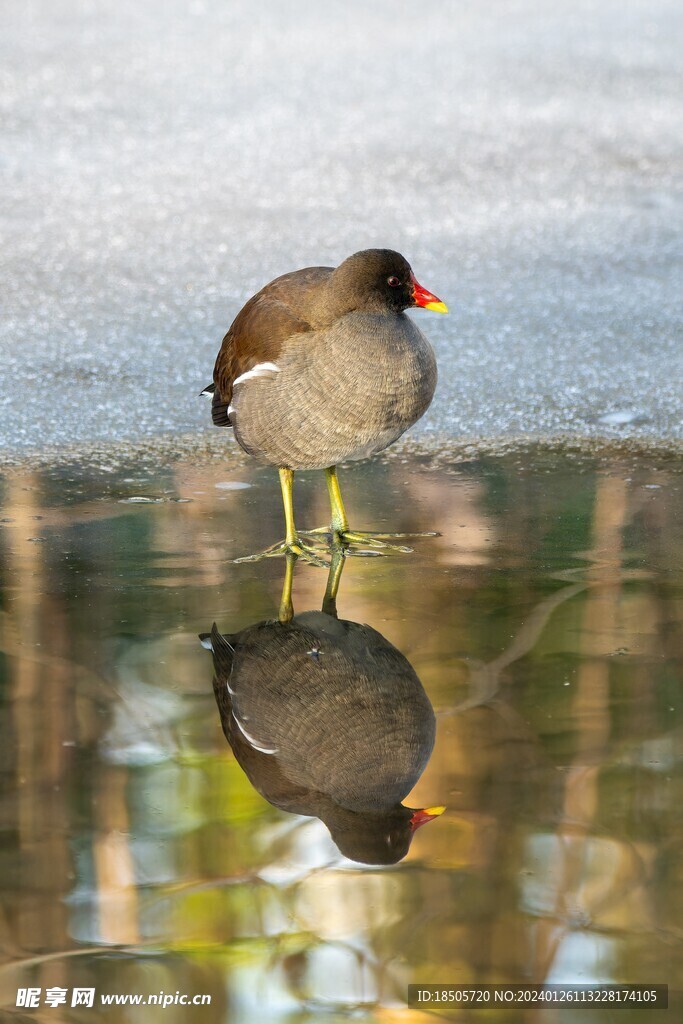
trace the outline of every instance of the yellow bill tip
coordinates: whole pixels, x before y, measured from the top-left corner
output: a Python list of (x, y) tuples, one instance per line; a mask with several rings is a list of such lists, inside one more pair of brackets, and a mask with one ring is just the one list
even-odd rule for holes
[(439, 816), (444, 813), (446, 809), (446, 805), (441, 805), (422, 809), (423, 813), (431, 817), (435, 817)]
[(436, 301), (432, 302), (428, 302), (423, 308), (436, 312), (446, 314), (449, 312), (447, 305), (442, 301)]

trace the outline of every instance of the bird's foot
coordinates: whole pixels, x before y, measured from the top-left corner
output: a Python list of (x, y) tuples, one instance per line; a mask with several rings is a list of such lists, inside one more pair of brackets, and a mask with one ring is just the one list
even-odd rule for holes
[(341, 545), (349, 555), (369, 557), (378, 556), (394, 551), (402, 553), (412, 553), (415, 549), (408, 545), (389, 543), (393, 540), (410, 539), (441, 536), (438, 532), (434, 531), (419, 533), (387, 533), (349, 530), (343, 531), (337, 531), (328, 526), (309, 530), (300, 531), (304, 536), (311, 537), (326, 536), (329, 544), (334, 545)]
[(341, 543), (347, 548), (350, 555), (383, 555), (391, 552), (408, 553), (413, 553), (414, 549), (411, 545), (391, 543), (395, 540), (410, 540), (425, 537), (434, 537), (440, 535), (433, 531), (422, 533), (407, 533), (393, 532), (387, 533), (349, 530), (343, 532), (340, 536)]
[(293, 540), (287, 540), (271, 546), (263, 551), (234, 559), (235, 563), (257, 562), (267, 558), (293, 556), (301, 559), (309, 564), (328, 569), (331, 564), (323, 558), (326, 549), (319, 545), (305, 543), (300, 537), (296, 536)]

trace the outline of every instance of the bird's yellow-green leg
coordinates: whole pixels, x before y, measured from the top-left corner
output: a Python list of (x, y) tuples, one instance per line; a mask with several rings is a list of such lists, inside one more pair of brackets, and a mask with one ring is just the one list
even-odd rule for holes
[[(379, 555), (388, 549), (408, 553), (414, 550), (407, 546), (387, 543), (387, 540), (428, 536), (438, 536), (437, 532), (431, 532), (416, 534), (363, 532), (350, 530), (347, 516), (342, 497), (335, 466), (326, 469), (325, 473), (331, 508), (331, 527), (308, 531), (301, 531), (307, 535), (331, 534), (333, 543), (344, 545), (351, 555)], [(366, 550), (357, 550), (358, 545), (364, 545)]]
[[(289, 548), (294, 549), (298, 544), (298, 539), (296, 533), (294, 520), (293, 497), (293, 482), (294, 474), (293, 470), (285, 468), (279, 468), (279, 475), (283, 501), (286, 529), (285, 545)], [(296, 550), (294, 553), (299, 554)]]
[(239, 563), (259, 561), (264, 558), (281, 556), (289, 554), (300, 557), (308, 563), (327, 568), (330, 564), (323, 559), (313, 546), (302, 542), (296, 531), (294, 520), (293, 497), (293, 470), (286, 468), (280, 468), (279, 472), (286, 526), (286, 536), (284, 542), (274, 545), (259, 553), (239, 558), (234, 561)]
[[(372, 549), (392, 549), (396, 551), (409, 552), (413, 549), (403, 545), (391, 544), (385, 544), (389, 540), (413, 537), (435, 537), (435, 534), (376, 534), (369, 532), (349, 529), (348, 521), (335, 466), (331, 466), (325, 472), (330, 498), (330, 506), (332, 513), (332, 536), (335, 541), (340, 542), (348, 547), (359, 544), (366, 545)], [(375, 550), (364, 554), (380, 554)], [(351, 550), (348, 554), (360, 554)]]
[(331, 525), (301, 532), (307, 536), (314, 536), (327, 535), (334, 542), (340, 543), (348, 532), (349, 527), (347, 515), (345, 510), (336, 472), (336, 467), (333, 466), (325, 469), (325, 474), (331, 509)]
[(349, 526), (347, 514), (344, 506), (335, 466), (326, 469), (325, 473), (331, 509), (331, 529), (334, 537), (343, 539), (349, 530)]

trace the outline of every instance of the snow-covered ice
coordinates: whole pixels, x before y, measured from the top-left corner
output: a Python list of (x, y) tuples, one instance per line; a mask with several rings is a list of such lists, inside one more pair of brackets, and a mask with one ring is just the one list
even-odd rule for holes
[(682, 439), (681, 236), (683, 217), (680, 170), (682, 142), (680, 55), (683, 9), (677, 0), (559, 0), (550, 5), (524, 0), (451, 1), (421, 6), (399, 0), (300, 0), (295, 4), (272, 0), (26, 1), (4, 7), (0, 39), (2, 323), (0, 327), (0, 443), (9, 449), (210, 429), (208, 404), (197, 394), (208, 381), (223, 333), (247, 296), (277, 273), (315, 263), (331, 264), (370, 244), (399, 248), (409, 258), (420, 281), (450, 304), (450, 317), (418, 314), (440, 357), (440, 384), (433, 407), (415, 431), (472, 437), (562, 433)]

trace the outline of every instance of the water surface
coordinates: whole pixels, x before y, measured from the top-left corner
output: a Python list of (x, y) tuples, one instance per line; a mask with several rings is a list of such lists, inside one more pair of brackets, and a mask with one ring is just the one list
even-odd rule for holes
[[(405, 857), (392, 865), (366, 865), (343, 857), (322, 820), (275, 807), (254, 789), (225, 741), (212, 691), (211, 658), (196, 639), (214, 623), (227, 634), (277, 616), (284, 561), (237, 564), (232, 560), (280, 539), (282, 528), (276, 473), (220, 461), (59, 467), (10, 473), (2, 480), (0, 666), (0, 893), (0, 994), (8, 1020), (25, 1018), (15, 1004), (18, 987), (95, 987), (94, 1008), (46, 1007), (26, 1012), (25, 1019), (96, 1021), (306, 1022), (314, 1020), (421, 1021), (427, 1014), (405, 1009), (408, 984), (543, 981), (683, 983), (682, 748), (683, 473), (679, 462), (642, 456), (591, 458), (535, 451), (467, 463), (393, 456), (341, 472), (353, 526), (408, 531), (439, 530), (441, 537), (416, 541), (414, 554), (347, 559), (337, 601), (340, 620), (370, 625), (411, 664), (435, 712), (434, 752), (404, 803), (412, 809), (446, 804), (446, 813), (415, 832)], [(211, 994), (211, 1004), (195, 1008), (101, 1008), (101, 993)], [(296, 501), (300, 525), (319, 526), (327, 515), (322, 473), (297, 476)], [(296, 613), (321, 609), (325, 571), (299, 563), (293, 583)], [(532, 1022), (579, 1020), (565, 1012), (532, 1013)], [(494, 1009), (476, 1020), (518, 1021), (522, 1014)], [(610, 1019), (609, 1012), (585, 1010), (581, 1024)], [(625, 1011), (619, 1020), (649, 1020), (652, 1014)]]

